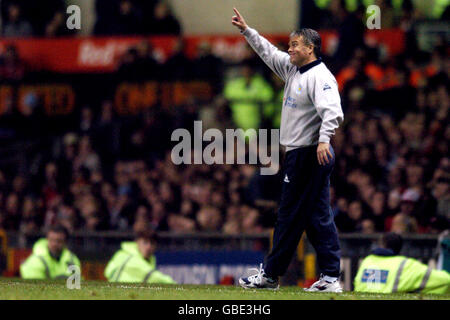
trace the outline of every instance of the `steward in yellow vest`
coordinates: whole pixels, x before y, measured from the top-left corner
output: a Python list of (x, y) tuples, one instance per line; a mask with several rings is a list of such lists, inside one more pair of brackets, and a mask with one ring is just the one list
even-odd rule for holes
[(27, 279), (66, 279), (73, 273), (69, 270), (69, 266), (74, 265), (78, 266), (80, 269), (80, 262), (76, 255), (66, 248), (68, 233), (64, 227), (60, 226), (53, 226), (48, 231), (46, 237), (39, 240), (34, 244), (32, 253), (20, 267), (20, 273), (22, 278)]
[(450, 292), (450, 275), (448, 272), (429, 268), (428, 266), (414, 259), (398, 255), (402, 246), (402, 239), (400, 235), (393, 233), (386, 233), (381, 240), (381, 247), (376, 249), (362, 261), (357, 274), (354, 280), (354, 291), (359, 292), (388, 293), (396, 293), (394, 292), (406, 293), (411, 292), (441, 294)]
[(120, 250), (116, 252), (107, 265), (104, 273), (109, 282), (134, 282), (149, 283), (172, 284), (177, 283), (169, 276), (164, 274), (156, 269), (156, 259), (154, 255), (157, 244), (157, 239), (155, 234), (150, 231), (142, 231), (137, 233), (135, 242), (122, 242)]
[(261, 75), (255, 74), (252, 68), (249, 64), (245, 64), (242, 68), (242, 76), (231, 79), (226, 82), (224, 89), (224, 97), (229, 101), (232, 114), (232, 118), (237, 128), (241, 128), (245, 131), (248, 129), (253, 129), (258, 130), (260, 127), (262, 118), (263, 106), (271, 100), (274, 94), (271, 86)]

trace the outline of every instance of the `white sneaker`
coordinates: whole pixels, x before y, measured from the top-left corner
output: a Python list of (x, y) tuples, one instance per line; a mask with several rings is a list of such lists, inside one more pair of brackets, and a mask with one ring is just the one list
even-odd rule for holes
[(239, 283), (241, 287), (248, 289), (250, 288), (257, 289), (272, 289), (277, 290), (279, 287), (279, 283), (277, 279), (274, 279), (267, 277), (262, 266), (262, 264), (260, 264), (260, 266), (259, 270), (255, 268), (249, 269), (251, 270), (255, 270), (258, 272), (257, 273), (251, 276), (247, 277), (243, 277), (239, 279)]
[(304, 291), (311, 292), (327, 292), (342, 293), (343, 291), (338, 280), (336, 280), (332, 282), (327, 281), (323, 279), (324, 277), (325, 276), (321, 275), (319, 280), (317, 281), (308, 288), (305, 288)]

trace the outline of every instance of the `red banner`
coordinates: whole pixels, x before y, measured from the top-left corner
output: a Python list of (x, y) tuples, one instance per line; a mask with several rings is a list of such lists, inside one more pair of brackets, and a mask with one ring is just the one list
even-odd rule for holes
[[(0, 39), (0, 53), (4, 50), (6, 46), (12, 44), (17, 48), (20, 56), (32, 70), (45, 70), (66, 73), (113, 72), (116, 68), (120, 56), (129, 48), (144, 40), (150, 41), (154, 46), (156, 54), (162, 62), (169, 57), (177, 40), (176, 37), (92, 37), (88, 38), (28, 39)], [(228, 61), (239, 61), (247, 56), (247, 45), (243, 36), (235, 35), (233, 36), (192, 36), (184, 38), (186, 54), (191, 58), (195, 57), (198, 45), (206, 40), (211, 46), (214, 54)], [(396, 54), (402, 51), (404, 47), (404, 33), (399, 30), (373, 30), (366, 33), (366, 42), (385, 46), (388, 54)], [(335, 32), (324, 31), (320, 32), (322, 37), (323, 51), (329, 54), (335, 49), (338, 42), (338, 38)], [(272, 43), (287, 43), (288, 39), (286, 35), (265, 35)]]

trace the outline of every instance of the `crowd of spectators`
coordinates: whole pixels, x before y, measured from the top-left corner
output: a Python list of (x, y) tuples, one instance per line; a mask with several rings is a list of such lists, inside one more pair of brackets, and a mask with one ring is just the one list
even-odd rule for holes
[[(233, 127), (232, 119), (225, 121), (230, 102), (221, 93), (208, 105), (200, 106), (192, 102), (176, 111), (146, 111), (131, 121), (125, 122), (115, 115), (112, 101), (104, 101), (97, 115), (88, 106), (81, 109), (78, 128), (55, 141), (55, 152), (41, 164), (41, 168), (35, 176), (24, 173), (13, 176), (0, 172), (0, 224), (3, 228), (32, 233), (59, 222), (71, 230), (130, 230), (150, 225), (157, 230), (178, 232), (217, 231), (231, 234), (261, 232), (272, 225), (281, 176), (262, 177), (256, 165), (174, 165), (170, 157), (170, 132), (177, 127), (191, 128), (194, 120), (203, 119), (215, 127)], [(376, 85), (376, 80), (364, 74), (365, 67), (356, 68), (341, 85), (343, 105), (346, 117), (344, 125), (338, 130), (332, 141), (337, 157), (331, 188), (332, 207), (338, 229), (342, 232), (362, 232), (367, 233), (392, 230), (402, 233), (419, 233), (438, 232), (449, 227), (450, 211), (450, 159), (448, 149), (450, 137), (448, 83), (448, 58), (440, 53), (443, 48), (438, 47), (422, 64), (406, 59), (404, 66), (376, 64), (382, 71), (381, 88)], [(395, 97), (403, 86), (407, 86), (412, 97), (400, 97), (405, 103), (400, 103)], [(357, 64), (354, 57), (337, 76), (339, 82), (343, 72)], [(390, 79), (389, 68), (394, 68), (397, 79)], [(270, 206), (260, 205), (260, 200), (266, 201)], [(371, 102), (374, 94), (382, 97)], [(271, 78), (265, 80), (271, 86)]]
[[(106, 35), (179, 35), (183, 32), (180, 23), (173, 13), (168, 3), (163, 0), (95, 0), (95, 22), (93, 27), (92, 34), (101, 36)], [(66, 9), (72, 3), (64, 0), (45, 0), (32, 2), (23, 0), (3, 0), (0, 5), (1, 23), (0, 34), (5, 38), (44, 37), (74, 36), (78, 31), (68, 29), (66, 25), (67, 14)]]
[(239, 166), (227, 165), (211, 166), (207, 165), (179, 167), (172, 163), (169, 151), (164, 159), (155, 159), (151, 167), (144, 159), (130, 159), (113, 161), (112, 175), (108, 177), (99, 153), (93, 150), (90, 135), (79, 136), (71, 133), (65, 136), (62, 142), (62, 155), (43, 164), (42, 175), (30, 180), (21, 175), (14, 176), (10, 183), (2, 172), (0, 176), (2, 209), (0, 216), (0, 227), (9, 230), (19, 230), (25, 234), (33, 234), (59, 222), (71, 231), (88, 231), (109, 230), (128, 231), (151, 227), (158, 231), (187, 232), (201, 231), (210, 232), (223, 232), (227, 234), (259, 233), (265, 230), (260, 212), (251, 203), (248, 187), (253, 181), (256, 167), (248, 165)]
[[(94, 24), (91, 34), (98, 35), (181, 35), (183, 30), (181, 24), (171, 8), (168, 0), (95, 0), (94, 10)], [(43, 0), (36, 2), (32, 2), (24, 0), (2, 0), (0, 10), (2, 24), (0, 29), (2, 37), (21, 37), (40, 36), (51, 37), (75, 35), (78, 31), (67, 29), (66, 24), (66, 8), (74, 2), (63, 0)], [(357, 22), (366, 16), (366, 7), (372, 2), (363, 0), (301, 0), (300, 20), (303, 26), (319, 29), (337, 30), (341, 37), (340, 47), (336, 55), (347, 55), (357, 44), (353, 35), (363, 32), (359, 27)], [(381, 13), (381, 25), (382, 29), (399, 28), (408, 33), (412, 27), (412, 21), (427, 18), (448, 20), (450, 16), (450, 6), (445, 6), (444, 1), (434, 1), (431, 6), (423, 4), (419, 1), (407, 0), (396, 1), (388, 0), (377, 0), (373, 2), (379, 6)]]
[(157, 79), (160, 81), (181, 81), (194, 79), (199, 80), (205, 80), (210, 82), (216, 93), (219, 93), (223, 85), (226, 63), (212, 52), (211, 44), (206, 41), (200, 42), (197, 47), (194, 58), (188, 58), (185, 53), (185, 44), (183, 38), (179, 37), (174, 43), (171, 54), (165, 58), (158, 54), (151, 44), (145, 40), (130, 48), (120, 58), (117, 65), (117, 76), (122, 79), (138, 81), (144, 79)]
[(4, 52), (0, 56), (0, 79), (8, 81), (20, 81), (25, 77), (26, 73), (26, 65), (21, 59), (19, 55), (15, 46), (10, 45), (5, 48)]
[(63, 0), (45, 0), (39, 1), (11, 0), (5, 0), (1, 2), (0, 10), (2, 18), (2, 29), (1, 36), (9, 38), (21, 38), (35, 36), (42, 36), (49, 37), (64, 36), (74, 34), (74, 30), (69, 30), (66, 26), (66, 2)]
[(380, 11), (381, 29), (400, 28), (406, 28), (411, 20), (430, 19), (435, 19), (448, 20), (450, 16), (450, 9), (445, 1), (432, 1), (426, 2), (411, 0), (346, 0), (302, 0), (300, 4), (301, 6), (301, 19), (303, 26), (308, 26), (315, 29), (323, 29), (334, 30), (345, 29), (349, 30), (351, 25), (354, 25), (354, 17), (366, 14), (366, 8), (370, 5), (375, 5), (379, 7)]
[[(209, 79), (216, 87), (214, 98), (206, 102), (190, 101), (181, 107), (164, 109), (152, 108), (125, 119), (115, 113), (113, 102), (106, 99), (98, 106), (82, 106), (76, 126), (53, 138), (51, 149), (38, 154), (35, 167), (13, 173), (0, 167), (0, 228), (31, 234), (45, 229), (60, 222), (71, 231), (114, 230), (131, 231), (150, 226), (158, 231), (187, 232), (222, 232), (227, 234), (258, 233), (269, 229), (273, 224), (282, 176), (261, 176), (257, 165), (175, 165), (171, 160), (171, 132), (176, 128), (192, 128), (193, 120), (204, 120), (205, 127), (230, 128), (236, 125), (230, 111), (234, 96), (228, 96), (226, 88), (236, 78), (225, 76), (224, 69), (225, 63), (211, 53), (211, 48), (205, 43), (200, 44), (198, 57), (193, 61), (184, 55), (183, 42), (180, 38), (171, 57), (162, 65), (149, 44), (142, 43), (126, 52), (118, 65), (117, 74), (122, 77), (166, 76), (164, 80), (200, 78)], [(345, 122), (337, 131), (332, 141), (336, 156), (336, 165), (332, 176), (331, 197), (332, 209), (339, 232), (369, 233), (387, 231), (403, 233), (437, 233), (450, 227), (450, 169), (449, 80), (450, 64), (448, 44), (442, 38), (428, 54), (415, 46), (409, 47), (400, 55), (386, 58), (375, 48), (360, 43), (337, 65), (333, 57), (323, 56), (336, 76), (341, 93)], [(272, 93), (262, 103), (261, 119), (255, 125), (267, 128), (278, 128), (282, 82), (264, 69), (256, 56), (249, 56), (243, 65), (233, 66), (229, 73), (242, 70), (246, 82), (257, 73), (259, 83)], [(0, 72), (20, 73), (20, 68), (14, 68), (15, 53), (11, 52), (5, 72), (0, 58)]]
[(96, 21), (93, 33), (95, 35), (181, 35), (182, 31), (180, 23), (172, 11), (167, 1), (161, 0), (96, 0)]

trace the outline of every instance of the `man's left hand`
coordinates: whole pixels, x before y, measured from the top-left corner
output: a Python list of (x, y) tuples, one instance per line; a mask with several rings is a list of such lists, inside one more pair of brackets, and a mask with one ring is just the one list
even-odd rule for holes
[(329, 163), (330, 159), (334, 158), (329, 148), (331, 144), (322, 142), (318, 144), (317, 153), (317, 158), (320, 165), (325, 165)]

